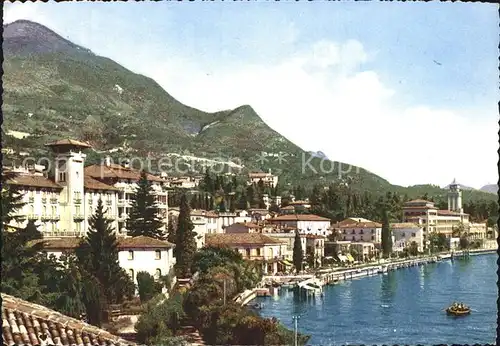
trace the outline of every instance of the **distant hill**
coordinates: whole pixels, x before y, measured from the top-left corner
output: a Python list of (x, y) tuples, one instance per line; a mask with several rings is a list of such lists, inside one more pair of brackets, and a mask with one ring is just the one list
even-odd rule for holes
[(496, 184), (489, 184), (484, 186), (480, 189), (481, 191), (494, 194), (498, 194), (498, 185)]
[[(174, 154), (181, 154), (185, 157), (237, 159), (248, 170), (271, 170), (279, 175), (283, 186), (299, 184), (309, 187), (317, 183), (326, 184), (339, 178), (339, 163), (332, 161), (330, 166), (321, 161), (326, 157), (322, 152), (306, 152), (268, 126), (249, 104), (210, 114), (183, 104), (175, 99), (154, 80), (129, 70), (110, 59), (96, 55), (89, 49), (76, 45), (43, 25), (25, 20), (19, 20), (4, 26), (4, 54), (3, 99), (4, 129), (26, 132), (31, 135), (25, 139), (16, 139), (4, 135), (4, 145), (35, 152), (39, 155), (49, 155), (42, 145), (48, 141), (62, 137), (86, 140), (100, 153), (114, 151), (131, 153), (140, 157)], [(414, 192), (426, 189), (409, 189), (392, 185), (386, 180), (362, 168), (342, 163), (342, 167), (350, 167), (350, 173), (342, 173), (353, 177), (351, 187), (361, 190), (381, 193), (396, 191), (417, 197)], [(491, 195), (479, 191), (478, 198)], [(321, 173), (321, 162), (327, 171)], [(446, 193), (441, 188), (439, 193)]]

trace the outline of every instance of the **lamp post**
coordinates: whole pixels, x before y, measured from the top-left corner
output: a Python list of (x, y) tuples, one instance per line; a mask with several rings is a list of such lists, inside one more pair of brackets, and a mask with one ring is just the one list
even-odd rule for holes
[(295, 315), (291, 317), (294, 321), (294, 345), (297, 346), (298, 346), (298, 319), (301, 317), (297, 315)]

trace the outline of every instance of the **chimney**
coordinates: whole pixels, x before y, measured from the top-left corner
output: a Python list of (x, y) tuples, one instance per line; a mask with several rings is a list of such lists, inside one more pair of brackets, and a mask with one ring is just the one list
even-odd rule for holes
[(107, 167), (109, 167), (111, 164), (111, 160), (110, 156), (106, 156), (104, 161), (104, 165)]

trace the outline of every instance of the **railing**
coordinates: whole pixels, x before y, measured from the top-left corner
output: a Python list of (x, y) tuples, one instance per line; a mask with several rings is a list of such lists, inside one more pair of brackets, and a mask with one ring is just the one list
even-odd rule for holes
[(75, 198), (74, 201), (75, 204), (81, 204), (81, 198)]
[(41, 217), (39, 215), (33, 214), (29, 214), (28, 216), (28, 220), (37, 220)]
[(34, 199), (36, 198), (32, 197), (29, 197), (29, 203), (34, 203)]
[(106, 203), (107, 206), (111, 206), (112, 205), (112, 201), (111, 200), (107, 200)]
[(80, 221), (84, 220), (84, 216), (81, 214), (75, 214), (74, 213), (73, 218), (76, 221)]
[(46, 204), (47, 202), (47, 198), (46, 197), (42, 197), (41, 202), (42, 200), (42, 204)]
[(46, 237), (80, 237), (84, 236), (84, 233), (82, 232), (77, 232), (59, 231), (56, 231), (52, 232), (43, 232), (43, 235)]
[(47, 221), (51, 220), (52, 217), (49, 215), (42, 215), (41, 218), (42, 221)]
[(50, 216), (51, 220), (55, 221), (59, 221), (60, 220), (60, 216), (58, 215), (52, 215)]
[(51, 198), (50, 201), (52, 204), (57, 204), (58, 202), (58, 198)]

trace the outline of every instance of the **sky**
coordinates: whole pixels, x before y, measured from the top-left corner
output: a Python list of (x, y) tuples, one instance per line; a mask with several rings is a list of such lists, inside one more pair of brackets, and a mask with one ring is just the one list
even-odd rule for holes
[(427, 183), (444, 186), (456, 178), (461, 184), (478, 188), (498, 182), (498, 8), (496, 4), (448, 2), (373, 2), (143, 2), (109, 3), (89, 2), (4, 4), (4, 24), (19, 19), (28, 19), (43, 24), (73, 42), (114, 60), (130, 70), (152, 77), (170, 94), (186, 105), (212, 112), (249, 104), (268, 125), (305, 150), (322, 151), (332, 160), (360, 166), (396, 184), (404, 186)]

